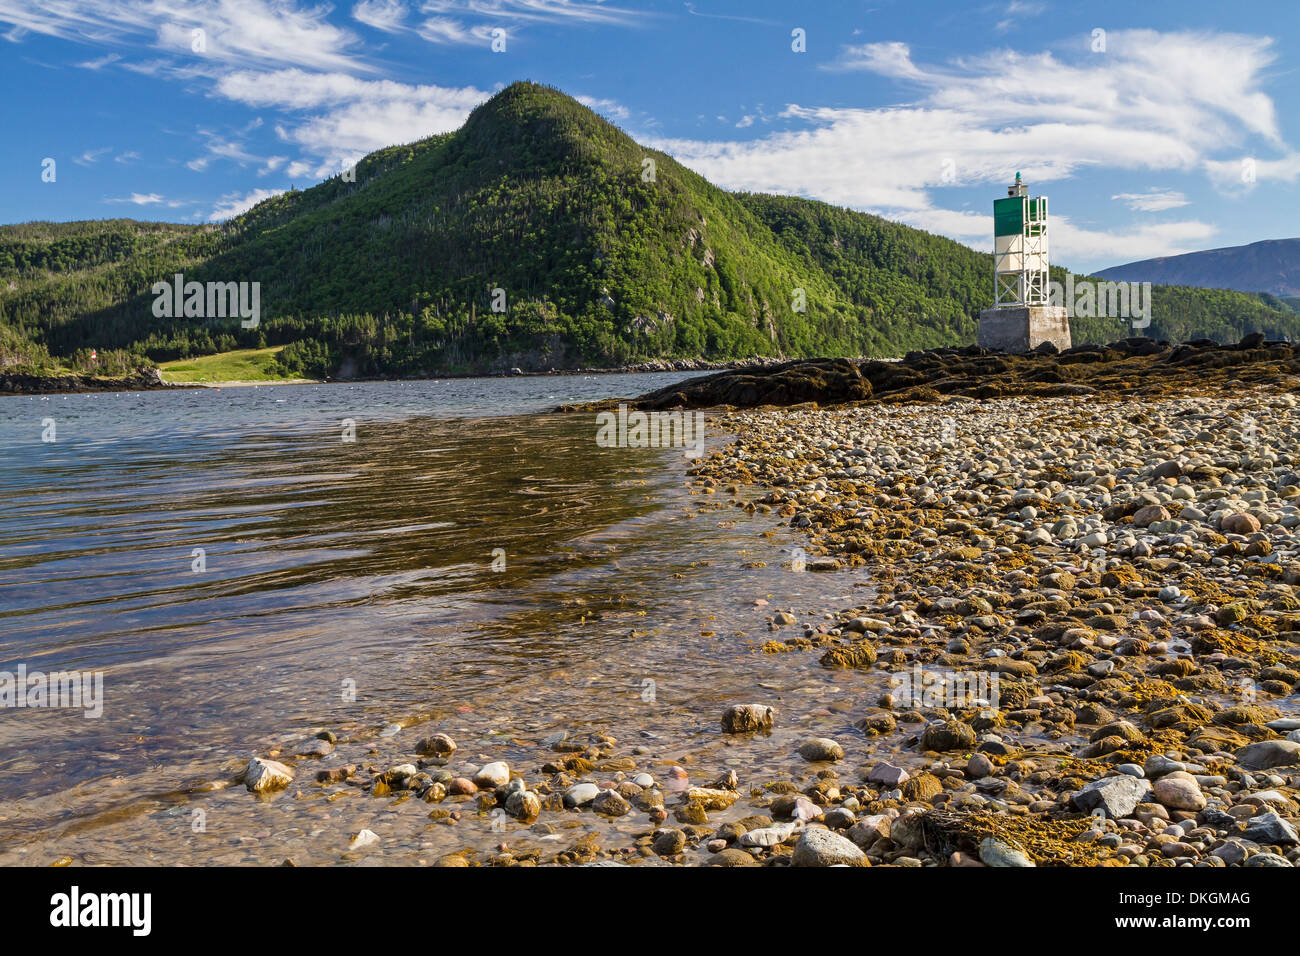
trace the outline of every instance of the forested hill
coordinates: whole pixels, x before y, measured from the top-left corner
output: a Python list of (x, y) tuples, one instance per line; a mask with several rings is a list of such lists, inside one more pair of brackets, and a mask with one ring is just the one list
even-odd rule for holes
[[(348, 176), (270, 199), (220, 227), (106, 221), (0, 227), (0, 364), (48, 365), (50, 354), (75, 367), (91, 347), (111, 362), (160, 361), (241, 347), (288, 344), (279, 361), (294, 374), (333, 374), (343, 364), (360, 376), (625, 365), (653, 358), (729, 359), (748, 356), (899, 355), (911, 349), (973, 342), (979, 310), (991, 303), (991, 258), (952, 241), (879, 218), (804, 199), (724, 192), (664, 154), (643, 147), (575, 100), (548, 87), (517, 82), (474, 110), (461, 130), (372, 153)], [(1300, 316), (1277, 301), (1240, 293), (1170, 287), (1157, 289), (1150, 336), (1234, 340), (1253, 330), (1300, 338)], [(179, 272), (190, 282), (260, 282), (261, 321), (256, 329), (241, 329), (238, 319), (155, 317), (151, 287)], [(1110, 341), (1130, 333), (1118, 320), (1078, 320), (1075, 340)]]

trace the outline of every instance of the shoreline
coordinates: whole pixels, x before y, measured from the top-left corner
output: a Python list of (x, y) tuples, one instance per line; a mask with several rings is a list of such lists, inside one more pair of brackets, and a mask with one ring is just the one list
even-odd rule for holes
[(881, 587), (875, 603), (843, 611), (806, 640), (773, 640), (772, 652), (814, 651), (824, 669), (887, 669), (908, 681), (915, 667), (932, 674), (936, 690), (951, 690), (959, 674), (1000, 684), (998, 705), (920, 706), (884, 694), (857, 725), (867, 736), (903, 734), (924, 763), (905, 768), (880, 762), (862, 774), (880, 788), (870, 816), (847, 833), (873, 862), (916, 858), (926, 865), (1296, 865), (1300, 798), (1300, 580), (1300, 482), (1294, 395), (1222, 394), (1212, 398), (991, 400), (799, 411), (734, 413), (723, 422), (741, 441), (698, 468), (699, 487), (757, 480), (769, 493), (735, 505), (776, 515), (810, 536), (810, 568), (864, 568)]
[[(263, 810), (306, 825), (292, 808), (335, 805), (355, 832), (339, 852), (344, 863), (388, 851), (434, 865), (993, 866), (1294, 866), (1300, 862), (1300, 542), (1300, 400), (1292, 393), (1196, 377), (1200, 386), (1151, 380), (1136, 394), (945, 396), (839, 405), (727, 410), (713, 423), (727, 438), (682, 471), (700, 522), (689, 547), (741, 515), (758, 537), (742, 568), (784, 563), (776, 541), (802, 541), (790, 569), (825, 595), (813, 607), (780, 580), (767, 578), (767, 596), (742, 609), (755, 583), (740, 588), (716, 628), (740, 625), (754, 640), (725, 649), (748, 691), (696, 694), (669, 705), (699, 715), (688, 733), (637, 735), (646, 720), (608, 696), (586, 699), (578, 682), (556, 692), (570, 714), (567, 732), (466, 733), (449, 706), (376, 724), (281, 734), (246, 758), (210, 766), (189, 791), (229, 819)], [(656, 615), (636, 624), (691, 659), (689, 645), (670, 633), (673, 617)], [(852, 603), (831, 595), (866, 588)]]
[[(807, 573), (867, 573), (878, 594), (868, 603), (802, 615), (772, 607), (763, 652), (827, 672), (886, 680), (888, 688), (852, 710), (854, 734), (792, 739), (785, 775), (745, 777), (733, 770), (701, 780), (679, 766), (654, 772), (614, 737), (541, 742), (538, 770), (456, 761), (454, 744), (433, 733), (416, 744), (407, 763), (317, 774), (326, 785), (433, 803), (432, 818), (453, 821), (468, 808), (550, 832), (564, 819), (600, 819), (611, 836), (630, 823), (630, 844), (604, 849), (598, 831), (553, 854), (455, 851), (438, 860), (443, 866), (650, 862), (728, 866), (1293, 866), (1300, 861), (1300, 601), (1292, 592), (1300, 580), (1300, 457), (1295, 395), (1257, 392), (1206, 396), (1006, 398), (732, 412), (719, 425), (735, 438), (689, 469), (691, 492), (717, 507), (767, 515), (808, 539)], [(797, 728), (808, 716), (755, 688), (751, 702), (720, 706), (708, 716), (737, 747)], [(271, 778), (256, 760), (238, 777), (252, 790)], [(864, 766), (846, 766), (846, 752), (866, 743), (875, 755)], [(991, 686), (994, 698), (961, 696), (965, 688)]]
[(157, 367), (150, 367), (133, 376), (117, 379), (108, 379), (71, 373), (51, 376), (23, 374), (0, 374), (0, 396), (86, 393), (124, 391), (158, 391), (194, 388), (244, 387), (265, 385), (348, 384), (375, 382), (424, 382), (467, 379), (555, 377), (629, 374), (645, 374), (760, 369), (789, 361), (785, 359), (750, 358), (726, 362), (711, 362), (699, 360), (661, 360), (614, 368), (549, 369), (542, 371), (515, 370), (477, 373), (452, 373), (419, 377), (403, 376), (309, 379), (239, 380), (203, 382), (169, 382), (162, 379)]
[[(753, 652), (833, 680), (863, 679), (878, 690), (843, 711), (852, 730), (808, 733), (822, 707), (755, 685), (748, 700), (690, 701), (714, 731), (679, 749), (676, 761), (647, 761), (645, 748), (607, 733), (555, 735), (509, 751), (475, 739), (466, 760), (436, 718), (381, 762), (315, 765), (302, 757), (333, 754), (332, 733), (228, 767), (223, 785), (266, 795), (312, 791), (423, 803), (434, 823), (462, 827), (476, 817), (498, 821), (503, 838), (492, 853), (468, 839), (434, 865), (991, 866), (1293, 866), (1300, 862), (1300, 598), (1300, 473), (1296, 395), (1254, 392), (1099, 401), (1093, 396), (972, 400), (730, 412), (719, 425), (732, 439), (687, 469), (692, 499), (717, 513), (738, 509), (808, 541), (799, 571), (875, 589), (864, 603), (800, 611), (780, 599), (759, 602), (769, 635)], [(725, 769), (716, 757), (775, 747), (782, 771)], [(360, 852), (375, 835), (363, 829), (350, 846)], [(560, 840), (549, 850), (528, 847), (530, 838)]]

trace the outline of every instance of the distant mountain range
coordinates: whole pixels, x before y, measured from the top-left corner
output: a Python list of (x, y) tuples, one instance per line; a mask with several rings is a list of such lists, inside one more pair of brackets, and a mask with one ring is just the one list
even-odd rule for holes
[[(910, 350), (973, 343), (981, 309), (992, 305), (992, 256), (899, 223), (807, 199), (726, 192), (662, 153), (645, 147), (567, 95), (537, 84), (516, 82), (474, 110), (461, 130), (374, 152), (345, 174), (267, 200), (221, 226), (105, 221), (0, 226), (0, 366), (104, 370), (245, 348), (285, 345), (276, 360), (283, 375), (425, 376), (442, 373), (628, 365), (655, 359), (731, 360), (749, 357), (899, 356)], [(1300, 339), (1300, 317), (1274, 296), (1163, 286), (1155, 290), (1147, 336), (1180, 341), (1200, 337), (1234, 342), (1250, 331)], [(230, 312), (168, 307), (176, 275), (208, 287), (257, 283), (261, 321), (246, 328)], [(1074, 322), (1075, 342), (1110, 342), (1133, 333), (1125, 321), (1081, 317)]]
[(1098, 273), (1099, 277), (1119, 281), (1146, 281), (1154, 284), (1177, 285), (1267, 293), (1280, 297), (1300, 297), (1300, 238), (1261, 241), (1241, 246), (1229, 247), (1139, 261), (1109, 268)]

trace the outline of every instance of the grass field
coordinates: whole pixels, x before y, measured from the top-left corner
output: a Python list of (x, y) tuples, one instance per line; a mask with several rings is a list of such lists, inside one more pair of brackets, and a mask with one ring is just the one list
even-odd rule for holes
[(274, 357), (284, 346), (239, 350), (163, 363), (159, 367), (164, 381), (172, 383), (210, 384), (228, 382), (287, 381), (285, 377), (275, 372)]

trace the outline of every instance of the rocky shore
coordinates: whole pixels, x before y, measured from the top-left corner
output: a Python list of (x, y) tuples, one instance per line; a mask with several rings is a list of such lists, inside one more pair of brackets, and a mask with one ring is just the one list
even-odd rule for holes
[[(1300, 381), (1300, 356), (1290, 343), (1269, 341), (1257, 332), (1230, 346), (1204, 339), (1180, 344), (1134, 337), (1105, 345), (1080, 345), (1061, 353), (1048, 343), (1033, 353), (1011, 354), (971, 346), (909, 353), (900, 361), (833, 359), (799, 360), (702, 376), (643, 395), (630, 404), (645, 410), (684, 408), (786, 406), (807, 402), (830, 405), (867, 401), (885, 403), (934, 402), (953, 395), (986, 400), (1006, 396), (1060, 397), (1075, 396), (1156, 395), (1227, 386), (1277, 386)], [(584, 410), (614, 405), (614, 401), (583, 406)]]
[(37, 375), (0, 372), (0, 395), (28, 395), (88, 392), (134, 391), (155, 390), (187, 387), (174, 385), (164, 382), (157, 368), (146, 368), (125, 377), (106, 377), (79, 375)]
[[(440, 855), (438, 865), (992, 866), (1291, 867), (1300, 861), (1300, 424), (1292, 350), (1260, 340), (1230, 347), (1138, 345), (1024, 357), (960, 350), (911, 356), (886, 373), (870, 363), (797, 363), (771, 371), (788, 408), (728, 409), (717, 424), (734, 439), (692, 467), (690, 481), (704, 504), (788, 524), (805, 542), (791, 569), (866, 582), (865, 601), (811, 613), (763, 600), (767, 637), (755, 650), (821, 673), (876, 676), (881, 690), (847, 705), (852, 732), (793, 737), (783, 774), (651, 759), (646, 743), (602, 733), (548, 736), (512, 764), (489, 753), (463, 759), (452, 737), (430, 726), (417, 738), (396, 723), (379, 734), (405, 740), (406, 759), (343, 762), (331, 731), (233, 766), (223, 783), (268, 796), (286, 788), (427, 803), (432, 826), (486, 819), (501, 836), (492, 852), (468, 848)], [(757, 681), (751, 699), (716, 708), (711, 736), (742, 746), (804, 723), (797, 696), (773, 702)], [(642, 408), (692, 404), (727, 394), (744, 406), (778, 394), (731, 372), (642, 398)], [(381, 838), (361, 828), (347, 848), (358, 853)]]
[(939, 691), (922, 702), (887, 694), (863, 709), (858, 728), (870, 738), (903, 735), (918, 759), (906, 767), (883, 764), (861, 768), (867, 814), (849, 827), (874, 863), (912, 858), (923, 863), (1290, 866), (1300, 859), (1296, 831), (1300, 807), (1300, 541), (1300, 426), (1294, 394), (1246, 393), (1213, 398), (977, 400), (732, 414), (721, 425), (738, 440), (699, 466), (697, 480), (705, 492), (730, 494), (735, 506), (771, 513), (809, 535), (808, 570), (868, 569), (880, 592), (871, 604), (838, 610), (832, 621), (803, 623), (778, 614), (767, 650), (807, 652), (824, 668), (883, 668), (911, 681), (918, 667), (933, 678), (932, 689), (994, 683), (996, 700), (986, 703)]

